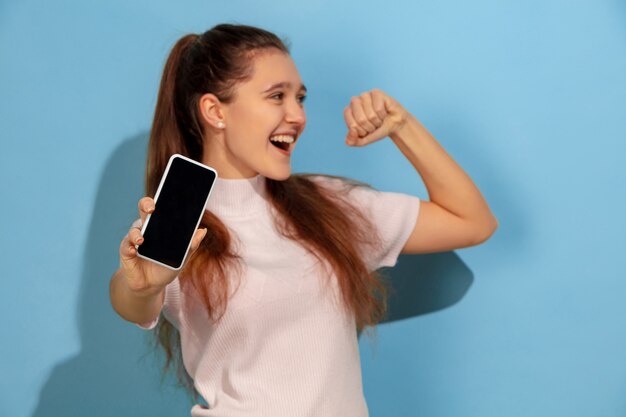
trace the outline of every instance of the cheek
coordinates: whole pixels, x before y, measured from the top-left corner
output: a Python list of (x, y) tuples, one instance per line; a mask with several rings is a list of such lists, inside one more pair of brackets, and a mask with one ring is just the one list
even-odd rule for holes
[(245, 111), (245, 120), (249, 128), (253, 129), (258, 132), (265, 129), (270, 128), (274, 123), (275, 125), (277, 119), (280, 119), (280, 111), (276, 107), (260, 105), (252, 106)]
[(239, 111), (234, 118), (230, 120), (232, 127), (232, 135), (237, 138), (237, 142), (248, 142), (255, 139), (260, 135), (263, 135), (266, 129), (268, 116), (266, 112), (261, 111), (257, 108), (248, 108), (243, 111)]

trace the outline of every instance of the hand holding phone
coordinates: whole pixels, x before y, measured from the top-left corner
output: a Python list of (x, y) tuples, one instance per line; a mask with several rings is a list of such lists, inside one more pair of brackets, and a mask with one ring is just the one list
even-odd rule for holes
[[(154, 211), (154, 200), (149, 197), (144, 197), (138, 202), (140, 220), (135, 222), (131, 227), (126, 237), (122, 241), (120, 247), (120, 255), (121, 267), (124, 271), (127, 283), (130, 289), (138, 293), (143, 293), (147, 295), (153, 292), (157, 293), (176, 278), (178, 271), (160, 265), (137, 256), (137, 247), (141, 245), (144, 241), (141, 231), (141, 225), (145, 223), (146, 217)], [(192, 240), (189, 255), (190, 257), (199, 246), (204, 237), (206, 236), (207, 230), (203, 228), (196, 231)]]
[(137, 291), (158, 290), (174, 279), (177, 271), (181, 269), (187, 256), (196, 249), (206, 234), (206, 229), (197, 230), (211, 191), (217, 177), (215, 170), (176, 153), (170, 158), (156, 193), (154, 200), (148, 197), (141, 198), (139, 205), (141, 224), (131, 228), (128, 235), (121, 244), (120, 257), (130, 286)]

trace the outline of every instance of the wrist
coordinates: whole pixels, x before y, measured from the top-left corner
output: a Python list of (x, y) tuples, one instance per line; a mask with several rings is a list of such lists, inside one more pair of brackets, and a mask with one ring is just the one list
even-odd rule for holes
[(164, 290), (165, 286), (155, 285), (139, 285), (132, 283), (124, 273), (122, 269), (120, 272), (122, 281), (128, 293), (132, 295), (135, 298), (140, 298), (144, 299), (148, 298), (152, 298), (159, 294)]
[(419, 123), (414, 116), (407, 112), (406, 117), (405, 116), (398, 126), (393, 132), (389, 134), (390, 139), (395, 142), (400, 141), (406, 141), (408, 138), (416, 136), (419, 130), (418, 127)]
[(165, 287), (163, 286), (152, 286), (141, 288), (133, 288), (128, 285), (128, 290), (134, 297), (144, 299), (154, 298), (155, 297), (162, 293)]

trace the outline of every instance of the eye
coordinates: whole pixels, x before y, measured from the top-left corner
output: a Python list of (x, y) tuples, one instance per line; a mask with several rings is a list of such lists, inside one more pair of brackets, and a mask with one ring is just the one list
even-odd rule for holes
[[(278, 92), (270, 96), (271, 99), (283, 100), (285, 96), (286, 95), (282, 92)], [(306, 95), (300, 95), (296, 97), (296, 99), (301, 105), (306, 99)]]

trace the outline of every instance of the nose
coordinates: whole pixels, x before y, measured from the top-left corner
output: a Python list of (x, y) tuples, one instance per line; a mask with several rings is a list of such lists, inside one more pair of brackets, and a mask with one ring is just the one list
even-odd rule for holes
[(303, 125), (306, 123), (306, 116), (304, 108), (301, 103), (296, 100), (290, 100), (287, 106), (285, 120), (289, 123)]

